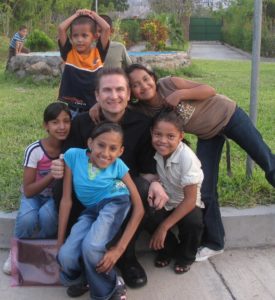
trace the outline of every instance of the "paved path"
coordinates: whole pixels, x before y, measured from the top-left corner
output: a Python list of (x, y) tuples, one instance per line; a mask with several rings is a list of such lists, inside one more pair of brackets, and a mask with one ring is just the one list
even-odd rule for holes
[[(220, 42), (210, 41), (191, 41), (190, 44), (189, 54), (192, 59), (198, 59), (221, 60), (251, 60), (251, 54), (227, 44), (221, 44)], [(266, 62), (275, 62), (275, 58), (267, 58), (261, 57), (261, 61)]]
[(244, 52), (222, 44), (218, 42), (191, 42), (191, 44), (189, 52), (191, 59), (201, 59), (222, 60), (248, 60), (250, 59), (250, 55)]
[[(275, 247), (271, 248), (228, 250), (221, 254), (207, 261), (193, 264), (191, 270), (187, 273), (183, 275), (175, 275), (171, 267), (160, 269), (153, 267), (153, 255), (149, 252), (139, 252), (139, 257), (141, 262), (147, 271), (148, 279), (148, 284), (144, 287), (140, 289), (128, 289), (128, 300), (146, 300), (148, 299), (157, 300), (243, 300), (259, 299), (260, 300), (275, 300), (275, 287), (274, 283), (275, 273)], [(65, 288), (61, 287), (10, 287), (10, 277), (0, 272), (0, 299), (17, 300), (31, 300), (35, 299), (44, 300), (68, 299)], [(0, 264), (2, 265), (7, 255), (7, 251), (0, 250)], [(88, 293), (78, 299), (88, 299)]]

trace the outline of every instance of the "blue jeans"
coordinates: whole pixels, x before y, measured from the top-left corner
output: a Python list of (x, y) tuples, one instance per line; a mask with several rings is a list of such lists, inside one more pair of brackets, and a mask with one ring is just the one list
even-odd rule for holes
[(15, 237), (23, 239), (26, 238), (35, 238), (40, 239), (47, 238), (51, 238), (55, 237), (57, 232), (58, 218), (57, 212), (54, 201), (52, 197), (47, 197), (40, 195), (38, 195), (28, 198), (22, 195), (20, 206), (17, 216), (15, 224)]
[(85, 283), (88, 281), (91, 299), (109, 299), (115, 291), (117, 280), (116, 270), (112, 269), (108, 274), (98, 273), (95, 267), (107, 251), (106, 245), (110, 242), (119, 230), (130, 208), (130, 201), (128, 195), (123, 195), (117, 197), (105, 199), (94, 205), (85, 209), (78, 219), (77, 223), (73, 226), (70, 234), (58, 253), (58, 261), (61, 266), (61, 281), (65, 286), (69, 286), (81, 283)]
[[(225, 235), (218, 203), (217, 183), (218, 183), (219, 166), (222, 150), (225, 140), (224, 135), (219, 135), (207, 140), (198, 139), (197, 150), (197, 155), (201, 162), (204, 173), (204, 179), (201, 190), (203, 200), (205, 204), (204, 217), (204, 222), (205, 228), (202, 240), (202, 245), (217, 250), (224, 248), (224, 235)], [(247, 152), (248, 155), (262, 168), (269, 183), (275, 187), (275, 157), (268, 146), (263, 140), (261, 135), (254, 126), (249, 117), (241, 108), (237, 108), (230, 120), (221, 133), (234, 141)]]

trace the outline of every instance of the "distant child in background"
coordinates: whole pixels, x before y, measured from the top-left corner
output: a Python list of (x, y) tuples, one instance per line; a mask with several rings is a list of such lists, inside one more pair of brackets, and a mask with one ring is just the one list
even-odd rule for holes
[[(81, 9), (61, 23), (58, 28), (59, 45), (61, 56), (65, 62), (65, 66), (62, 76), (58, 99), (68, 104), (73, 117), (80, 112), (87, 111), (96, 103), (95, 92), (95, 80), (98, 70), (102, 68), (109, 44), (110, 30), (110, 26), (100, 17), (93, 11), (85, 9)], [(102, 31), (96, 45), (92, 45), (97, 38), (97, 26)], [(70, 27), (70, 37), (67, 36), (67, 31)]]
[(26, 26), (22, 25), (19, 29), (19, 31), (15, 33), (13, 37), (10, 42), (9, 49), (8, 59), (6, 67), (7, 70), (9, 64), (12, 57), (17, 55), (21, 53), (28, 53), (30, 52), (29, 49), (25, 48), (24, 46), (24, 42), (27, 35), (28, 31)]
[[(200, 244), (203, 230), (203, 226), (202, 209), (204, 206), (201, 200), (200, 188), (203, 180), (203, 174), (200, 162), (192, 150), (186, 144), (182, 142), (183, 134), (182, 128), (183, 126), (181, 117), (173, 111), (168, 112), (164, 111), (157, 116), (151, 131), (152, 137), (152, 144), (156, 151), (155, 158), (157, 165), (157, 173), (160, 181), (164, 187), (169, 199), (163, 209), (154, 211), (150, 216), (145, 226), (152, 235), (150, 242), (150, 247), (158, 252), (155, 261), (155, 266), (161, 268), (167, 266), (173, 257), (175, 259), (174, 270), (176, 274), (181, 274), (187, 272), (190, 268), (191, 264), (195, 261), (197, 250)], [(171, 230), (175, 224), (178, 228), (178, 240)], [(149, 196), (149, 203), (152, 201)]]
[[(52, 187), (54, 178), (50, 170), (52, 161), (58, 158), (61, 152), (62, 144), (69, 134), (71, 123), (71, 114), (66, 104), (59, 102), (54, 102), (47, 106), (44, 112), (44, 126), (49, 136), (33, 143), (28, 146), (25, 151), (22, 193), (21, 201), (15, 224), (14, 236), (19, 239), (35, 238), (39, 239), (56, 237), (58, 218), (54, 200), (52, 196)], [(11, 255), (10, 255), (3, 267), (3, 271), (10, 276), (11, 272)]]
[[(117, 67), (124, 68), (124, 69), (132, 64), (131, 58), (129, 56), (125, 47), (122, 43), (115, 41), (110, 41), (109, 49), (108, 50), (104, 63), (104, 67)], [(111, 30), (111, 35), (114, 31), (112, 24), (112, 19), (107, 15), (100, 15), (100, 17), (104, 19), (109, 25)], [(101, 33), (100, 28), (99, 27), (98, 29), (99, 37)]]
[[(123, 152), (123, 131), (118, 123), (102, 122), (94, 128), (88, 140), (88, 149), (72, 148), (64, 153), (65, 171), (63, 186), (63, 194), (60, 205), (59, 214), (58, 239), (58, 246), (61, 246), (58, 256), (58, 260), (61, 266), (61, 280), (64, 285), (69, 286), (67, 293), (70, 297), (75, 297), (80, 289), (84, 292), (90, 290), (91, 299), (126, 299), (126, 289), (122, 278), (117, 276), (114, 266), (127, 247), (143, 216), (144, 210), (138, 191), (128, 172), (128, 168), (119, 157)], [(86, 208), (79, 217), (77, 223), (73, 226), (69, 235), (64, 244), (66, 229), (72, 205), (72, 192), (73, 188), (77, 197)], [(132, 202), (132, 213), (124, 232), (116, 244), (110, 246), (110, 242), (118, 232), (130, 208)]]

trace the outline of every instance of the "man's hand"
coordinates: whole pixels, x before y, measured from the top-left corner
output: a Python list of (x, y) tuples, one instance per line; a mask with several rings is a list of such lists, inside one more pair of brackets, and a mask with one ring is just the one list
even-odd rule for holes
[(54, 179), (62, 179), (64, 175), (64, 163), (63, 159), (55, 159), (57, 160), (53, 160), (51, 164), (51, 173)]
[(157, 210), (158, 210), (164, 207), (169, 198), (161, 184), (159, 182), (153, 181), (150, 185), (148, 194), (148, 198), (149, 206), (153, 207)]

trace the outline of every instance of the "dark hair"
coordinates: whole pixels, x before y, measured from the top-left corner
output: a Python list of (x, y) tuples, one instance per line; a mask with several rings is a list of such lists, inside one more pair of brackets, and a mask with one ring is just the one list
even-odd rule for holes
[(129, 86), (129, 80), (126, 74), (122, 68), (116, 67), (103, 67), (102, 70), (101, 68), (97, 74), (96, 83), (96, 91), (98, 91), (100, 87), (100, 84), (101, 80), (104, 76), (113, 75), (118, 75), (122, 76), (125, 80), (127, 84), (128, 88)]
[(19, 31), (27, 29), (27, 26), (23, 25), (22, 24), (19, 28)]
[(134, 70), (139, 69), (137, 70), (142, 70), (149, 74), (151, 76), (152, 76), (156, 84), (158, 79), (156, 74), (151, 70), (145, 66), (141, 64), (135, 63), (133, 64), (132, 64), (125, 69), (125, 73), (129, 76)]
[(178, 115), (175, 111), (170, 108), (167, 108), (163, 110), (153, 119), (153, 124), (152, 128), (154, 128), (159, 122), (163, 121), (171, 123), (181, 132), (183, 131), (183, 121), (182, 117)]
[(69, 116), (71, 120), (71, 114), (67, 104), (66, 104), (62, 102), (53, 102), (46, 107), (44, 111), (44, 115), (43, 119), (45, 123), (49, 123), (48, 122), (56, 119), (62, 111), (66, 112)]
[(96, 21), (94, 20), (90, 17), (86, 15), (81, 15), (79, 16), (73, 20), (70, 26), (70, 34), (72, 34), (72, 30), (73, 26), (77, 25), (81, 25), (86, 24), (90, 25), (91, 32), (95, 35), (96, 33)]
[(124, 138), (124, 134), (122, 129), (120, 125), (117, 123), (112, 122), (108, 121), (103, 121), (95, 126), (93, 130), (91, 131), (90, 136), (93, 140), (94, 139), (100, 135), (106, 133), (111, 132), (115, 132), (119, 134), (121, 136), (122, 140), (122, 144), (123, 144)]
[[(180, 132), (184, 132), (183, 127), (184, 129), (184, 125), (182, 117), (175, 112), (172, 108), (165, 108), (157, 115), (153, 118), (153, 122), (152, 129), (158, 124), (156, 123), (162, 122), (160, 121), (168, 122), (174, 125), (179, 131)], [(191, 144), (189, 141), (184, 138), (182, 140), (186, 145), (190, 146)]]
[(110, 28), (112, 28), (112, 20), (110, 16), (103, 14), (98, 15), (103, 19), (109, 24)]

